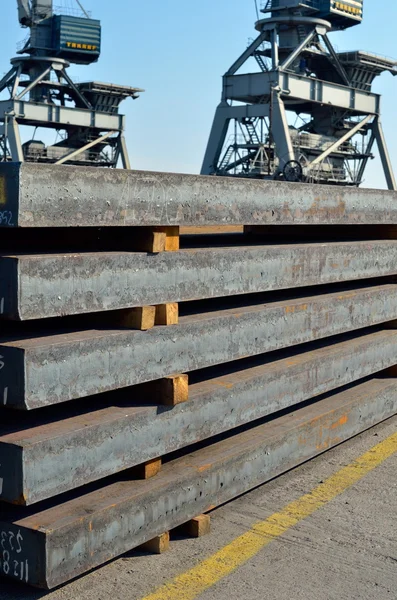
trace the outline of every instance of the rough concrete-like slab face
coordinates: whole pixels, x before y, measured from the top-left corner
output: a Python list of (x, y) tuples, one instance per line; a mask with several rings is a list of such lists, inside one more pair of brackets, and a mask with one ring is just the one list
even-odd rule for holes
[(397, 195), (393, 192), (333, 186), (322, 186), (230, 178), (150, 172), (43, 165), (25, 164), (0, 165), (0, 177), (4, 178), (7, 191), (2, 209), (9, 215), (2, 219), (2, 226), (39, 227), (69, 227), (166, 225), (197, 226), (201, 225), (322, 224), (397, 224)]
[(46, 255), (25, 255), (0, 258), (0, 299), (4, 318), (25, 320), (103, 311), (269, 291), (387, 276), (397, 274), (397, 240), (380, 241), (344, 242), (194, 249), (173, 253), (164, 252), (157, 255), (133, 252), (112, 252)]
[[(354, 289), (279, 302), (272, 302), (182, 317), (178, 326), (157, 327), (145, 332), (122, 330), (92, 330), (24, 339), (0, 344), (0, 353), (7, 362), (9, 382), (5, 377), (4, 384), (8, 389), (7, 406), (31, 409), (150, 381), (175, 373), (184, 373), (308, 342), (397, 319), (397, 285), (392, 284), (375, 287)], [(17, 363), (12, 357), (19, 352), (21, 360)], [(21, 394), (21, 381), (26, 382)]]
[[(334, 394), (312, 405), (209, 446), (166, 464), (156, 478), (145, 481), (120, 481), (87, 494), (27, 516), (9, 512), (9, 519), (0, 521), (0, 532), (6, 531), (11, 559), (28, 566), (28, 582), (39, 587), (53, 588), (175, 527), (208, 510), (210, 506), (219, 505), (257, 486), (393, 415), (397, 409), (397, 382), (392, 379), (374, 379), (338, 394)], [(20, 552), (10, 549), (9, 536), (11, 531), (12, 541), (18, 537)], [(9, 576), (20, 579), (20, 569), (16, 576), (10, 571)]]
[(16, 503), (22, 500), (29, 505), (137, 465), (282, 410), (383, 370), (395, 364), (397, 353), (397, 331), (387, 330), (349, 338), (327, 346), (318, 345), (303, 353), (288, 353), (287, 357), (216, 377), (191, 385), (189, 391), (189, 401), (170, 410), (156, 405), (157, 398), (153, 397), (151, 406), (140, 405), (140, 397), (107, 406), (111, 398), (96, 401), (95, 408), (76, 416), (67, 406), (59, 407), (59, 421), (53, 423), (39, 422), (33, 427), (17, 432), (7, 433), (6, 426), (0, 426), (0, 475), (3, 479), (1, 499)]

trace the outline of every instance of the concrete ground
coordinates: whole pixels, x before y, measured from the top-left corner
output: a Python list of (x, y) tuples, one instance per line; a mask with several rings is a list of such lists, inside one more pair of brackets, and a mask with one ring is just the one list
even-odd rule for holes
[[(196, 597), (202, 600), (346, 600), (378, 600), (397, 599), (397, 529), (395, 525), (397, 512), (397, 453), (388, 459), (341, 495), (276, 539), (233, 573)], [(262, 521), (292, 501), (307, 493), (328, 477), (397, 431), (397, 416), (385, 423), (330, 451), (308, 463), (212, 512), (212, 534), (200, 539), (175, 539), (168, 553), (158, 556), (133, 552), (53, 592), (46, 594), (0, 579), (0, 600), (35, 600), (44, 597), (49, 600), (141, 600), (167, 581), (191, 568), (248, 530), (255, 522)]]

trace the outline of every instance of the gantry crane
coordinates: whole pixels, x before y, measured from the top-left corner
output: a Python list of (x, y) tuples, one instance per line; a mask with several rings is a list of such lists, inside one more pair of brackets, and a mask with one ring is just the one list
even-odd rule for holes
[[(257, 37), (224, 75), (222, 100), (216, 111), (201, 172), (205, 174), (273, 179), (358, 186), (362, 183), (368, 160), (373, 157), (372, 150), (376, 141), (389, 190), (397, 188), (385, 141), (380, 119), (380, 96), (372, 92), (372, 84), (376, 76), (385, 71), (397, 75), (397, 62), (372, 53), (359, 51), (337, 53), (328, 35), (332, 31), (345, 29), (361, 23), (363, 16), (363, 0), (266, 0), (261, 9), (267, 16), (256, 23)], [(249, 69), (255, 60), (256, 72)]]
[[(125, 117), (118, 112), (122, 101), (129, 97), (136, 99), (143, 90), (137, 88), (97, 82), (75, 83), (67, 71), (71, 64), (88, 65), (98, 60), (101, 50), (101, 23), (97, 20), (91, 19), (78, 0), (81, 14), (55, 14), (52, 0), (17, 0), (18, 15), (21, 26), (29, 30), (29, 36), (18, 52), (19, 56), (11, 60), (11, 68), (0, 82), (0, 92), (9, 96), (0, 101), (0, 161), (31, 162), (116, 167), (120, 159), (124, 168), (131, 168), (124, 137)], [(52, 145), (47, 145), (39, 139), (31, 139), (22, 144), (20, 132), (20, 126), (55, 130), (58, 140)]]

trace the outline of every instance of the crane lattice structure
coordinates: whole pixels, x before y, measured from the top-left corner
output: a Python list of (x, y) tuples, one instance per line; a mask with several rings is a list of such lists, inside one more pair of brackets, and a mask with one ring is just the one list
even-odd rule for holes
[[(364, 51), (337, 52), (328, 36), (329, 32), (347, 28), (361, 23), (363, 16), (363, 0), (267, 0), (260, 10), (268, 16), (256, 22), (257, 37), (224, 75), (222, 98), (216, 112), (202, 167), (202, 174), (223, 175), (358, 186), (363, 182), (364, 173), (376, 142), (378, 147), (387, 184), (390, 189), (396, 189), (396, 182), (387, 149), (380, 119), (380, 96), (372, 92), (372, 83), (384, 70), (397, 75), (397, 61)], [(255, 73), (248, 69), (254, 59), (256, 66)]]
[[(73, 14), (56, 14), (52, 0), (17, 0), (19, 22), (22, 27), (29, 29), (29, 37), (19, 50), (18, 57), (11, 59), (11, 68), (0, 82), (0, 93), (9, 96), (0, 101), (0, 161), (33, 162), (111, 167), (116, 167), (120, 159), (124, 168), (130, 168), (128, 154), (124, 137), (125, 117), (118, 112), (122, 101), (129, 97), (136, 99), (142, 91), (138, 88), (95, 82), (76, 83), (69, 75), (68, 69), (71, 64), (88, 65), (98, 60), (101, 49), (101, 26), (98, 20), (91, 19), (79, 1), (80, 17)], [(22, 144), (20, 126), (55, 130), (59, 141), (49, 146), (34, 138)]]

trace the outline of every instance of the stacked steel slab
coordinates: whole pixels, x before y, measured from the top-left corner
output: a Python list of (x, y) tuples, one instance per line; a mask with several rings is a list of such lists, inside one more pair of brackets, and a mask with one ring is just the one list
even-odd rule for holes
[[(168, 174), (11, 164), (0, 166), (0, 400), (0, 574), (43, 588), (53, 588), (131, 549), (148, 542), (397, 413), (397, 332), (394, 327), (397, 316), (397, 195), (389, 192)], [(217, 235), (180, 235), (180, 227), (230, 227), (244, 225), (244, 233)]]

